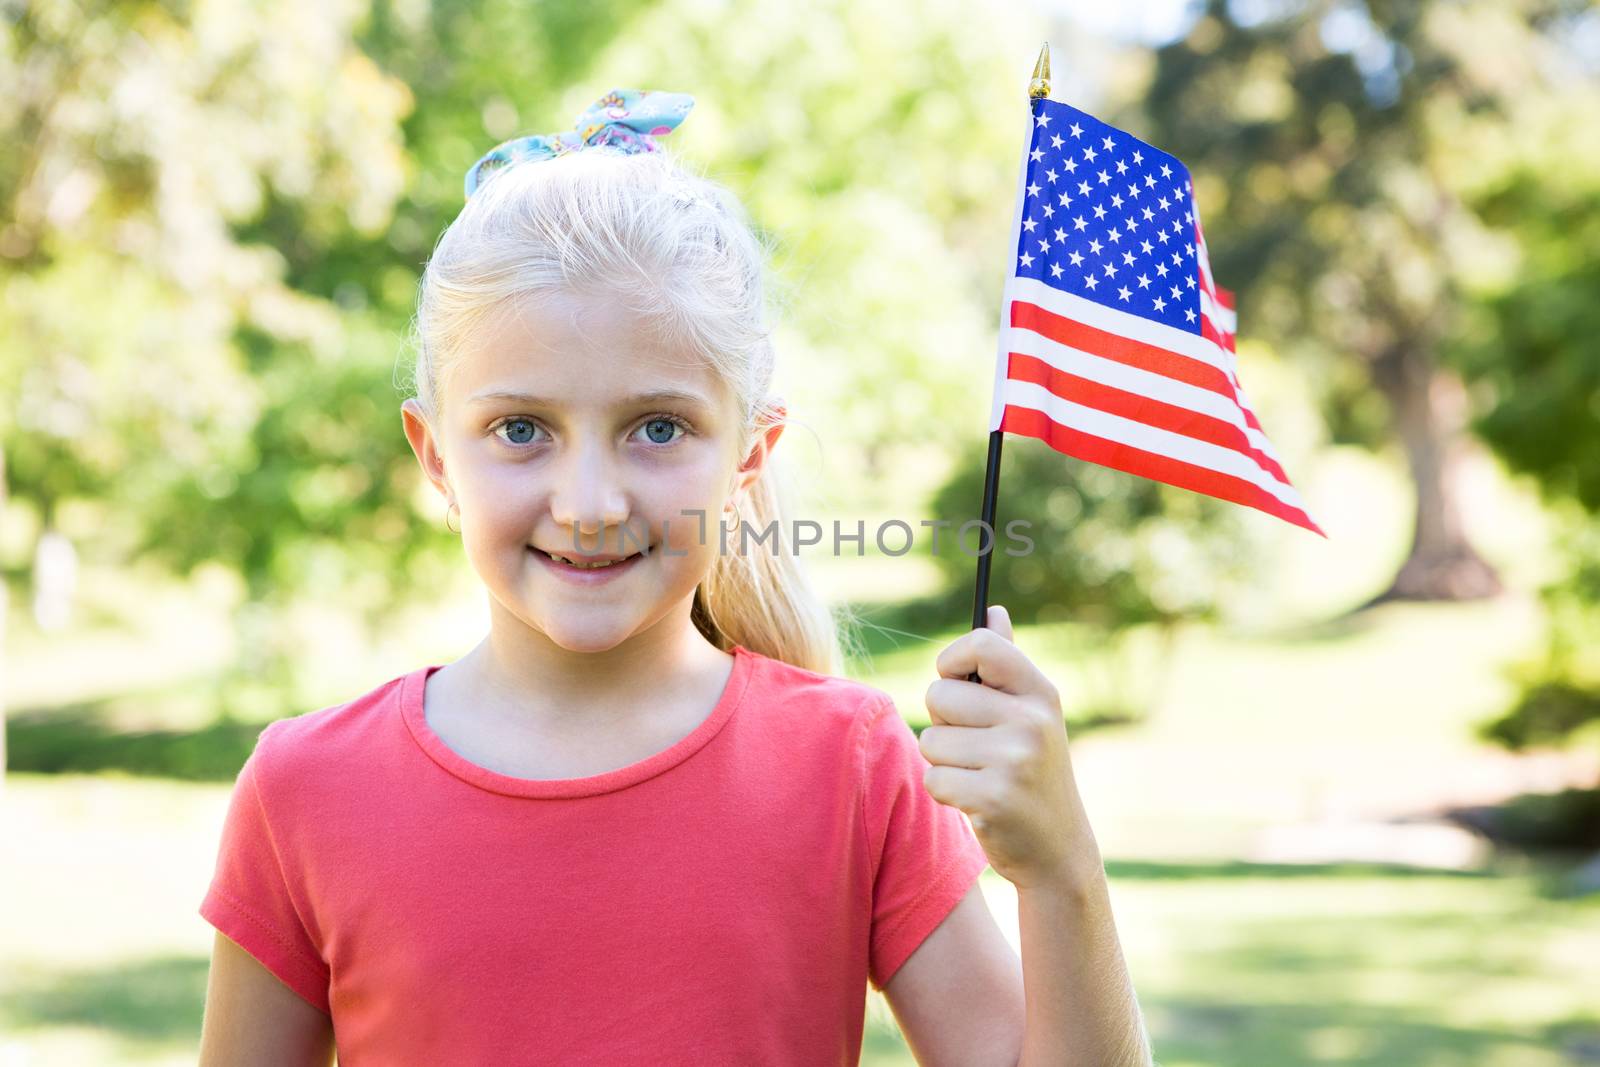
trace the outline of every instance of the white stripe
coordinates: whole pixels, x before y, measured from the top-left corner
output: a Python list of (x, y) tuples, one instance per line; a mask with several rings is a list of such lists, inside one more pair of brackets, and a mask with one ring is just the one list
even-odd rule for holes
[(1232, 310), (1223, 307), (1212, 299), (1211, 294), (1203, 287), (1200, 292), (1200, 313), (1206, 317), (1220, 334), (1234, 335), (1235, 316)]
[(1126, 365), (1061, 343), (1036, 332), (1018, 328), (1012, 335), (1018, 344), (1012, 351), (1036, 357), (1057, 369), (1108, 386), (1170, 404), (1229, 423), (1239, 430), (1251, 446), (1271, 456), (1270, 445), (1260, 431), (1248, 425), (1239, 406), (1231, 397), (1151, 371)]
[(1243, 453), (1167, 431), (1066, 400), (1033, 383), (1007, 380), (1002, 391), (1005, 403), (1041, 412), (1054, 422), (1091, 435), (1241, 479), (1257, 486), (1284, 504), (1308, 514), (1300, 496), (1292, 485), (1279, 482)]
[(1007, 283), (1007, 301), (1003, 306), (1001, 355), (1011, 350), (1007, 334), (1011, 331), (1009, 305), (1012, 298), (1035, 304), (1061, 316), (1134, 340), (1165, 349), (1209, 365), (1226, 375), (1228, 370), (1227, 351), (1203, 336), (1109, 307), (1055, 288), (1035, 279), (1018, 277)]

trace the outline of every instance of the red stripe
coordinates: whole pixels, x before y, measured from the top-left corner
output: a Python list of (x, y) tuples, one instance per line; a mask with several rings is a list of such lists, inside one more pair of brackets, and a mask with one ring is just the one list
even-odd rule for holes
[(1287, 505), (1256, 485), (1245, 480), (1079, 431), (1056, 422), (1043, 412), (1007, 404), (1003, 411), (1000, 430), (1040, 439), (1056, 451), (1076, 458), (1214, 497), (1250, 506), (1327, 537), (1325, 533), (1302, 510)]
[(1073, 320), (1026, 301), (1014, 300), (1011, 304), (1010, 324), (1014, 327), (1030, 329), (1061, 344), (1212, 391), (1231, 399), (1236, 395), (1231, 383), (1224, 371), (1202, 361)]
[(1234, 293), (1230, 290), (1218, 286), (1215, 290), (1215, 296), (1219, 305), (1230, 310), (1235, 310)]
[(1058, 397), (1147, 425), (1243, 453), (1279, 481), (1288, 484), (1287, 476), (1278, 463), (1250, 444), (1243, 430), (1233, 423), (1141, 394), (1120, 389), (1066, 372), (1036, 357), (1021, 353), (1009, 353), (1007, 379), (1035, 383)]

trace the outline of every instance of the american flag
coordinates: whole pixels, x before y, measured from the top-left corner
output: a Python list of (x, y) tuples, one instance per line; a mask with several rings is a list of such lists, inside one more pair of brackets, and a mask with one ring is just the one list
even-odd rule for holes
[(990, 428), (1038, 438), (1064, 454), (1268, 512), (1326, 537), (1288, 479), (1239, 382), (1234, 349), (1235, 317), (1232, 294), (1214, 284), (1189, 172), (1178, 159), (1061, 102), (1033, 99), (1033, 126), (1019, 180), (1012, 268), (1005, 285)]

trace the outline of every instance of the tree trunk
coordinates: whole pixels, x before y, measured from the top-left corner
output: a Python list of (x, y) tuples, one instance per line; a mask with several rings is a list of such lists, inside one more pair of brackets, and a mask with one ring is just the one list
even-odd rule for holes
[(1503, 590), (1496, 570), (1470, 545), (1463, 527), (1458, 500), (1457, 479), (1467, 413), (1466, 392), (1455, 372), (1438, 367), (1419, 345), (1393, 349), (1374, 364), (1373, 379), (1390, 403), (1394, 427), (1406, 453), (1415, 491), (1416, 511), (1411, 550), (1389, 587), (1365, 606), (1392, 600), (1455, 601), (1493, 597)]

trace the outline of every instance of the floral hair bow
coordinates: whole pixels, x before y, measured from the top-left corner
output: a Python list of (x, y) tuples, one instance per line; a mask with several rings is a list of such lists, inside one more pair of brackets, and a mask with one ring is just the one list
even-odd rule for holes
[(658, 151), (655, 137), (669, 133), (682, 122), (695, 102), (689, 94), (647, 90), (613, 89), (576, 117), (573, 130), (519, 137), (504, 142), (483, 155), (468, 171), (465, 178), (465, 197), (470, 198), (474, 191), (495, 172), (522, 161), (551, 159), (580, 149), (602, 147), (627, 154)]

